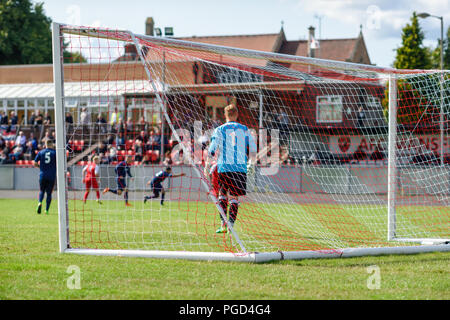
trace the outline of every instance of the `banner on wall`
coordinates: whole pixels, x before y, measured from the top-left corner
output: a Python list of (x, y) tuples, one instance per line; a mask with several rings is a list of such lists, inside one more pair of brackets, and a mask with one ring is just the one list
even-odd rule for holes
[[(354, 153), (358, 148), (368, 154), (375, 152), (377, 148), (381, 151), (387, 151), (387, 141), (384, 137), (376, 136), (364, 136), (360, 135), (356, 136), (348, 135), (339, 135), (337, 136), (330, 136), (329, 141), (329, 148), (332, 153), (342, 155), (348, 155)], [(421, 136), (406, 137), (399, 139), (398, 144), (397, 142), (398, 149), (410, 151), (424, 149), (440, 154), (440, 135), (419, 135)], [(447, 134), (444, 138), (444, 153), (450, 153), (450, 140)]]

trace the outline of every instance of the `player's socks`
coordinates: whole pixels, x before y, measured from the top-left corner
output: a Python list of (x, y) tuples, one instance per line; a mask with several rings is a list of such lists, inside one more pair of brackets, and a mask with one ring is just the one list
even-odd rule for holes
[(52, 197), (51, 193), (49, 193), (47, 194), (46, 203), (46, 213), (48, 214), (49, 209), (52, 201)]
[(41, 214), (42, 204), (43, 203), (39, 202), (37, 208), (37, 214)]
[(164, 191), (161, 195), (161, 199), (160, 204), (163, 205), (164, 205), (165, 193)]
[(144, 196), (144, 205), (146, 203), (149, 198), (150, 200), (150, 197), (146, 196)]
[(44, 191), (40, 191), (39, 194), (39, 198), (38, 202), (41, 203), (42, 203), (45, 195)]
[[(222, 209), (225, 216), (225, 217), (227, 216), (228, 206), (228, 199), (224, 196), (219, 196), (219, 201), (218, 203), (219, 205)], [(219, 214), (220, 218), (222, 222), (223, 225), (225, 221), (223, 216), (221, 215), (223, 214)]]
[(89, 191), (86, 191), (83, 198), (84, 203), (86, 203), (87, 197), (88, 199)]
[(239, 201), (233, 199), (233, 200), (229, 201), (231, 202), (229, 218), (229, 222), (233, 225), (237, 218), (239, 205)]
[(114, 194), (118, 194), (117, 190), (115, 190), (107, 188), (109, 190), (106, 192), (110, 192)]
[(100, 193), (97, 189), (96, 192), (97, 201), (101, 202), (100, 201)]

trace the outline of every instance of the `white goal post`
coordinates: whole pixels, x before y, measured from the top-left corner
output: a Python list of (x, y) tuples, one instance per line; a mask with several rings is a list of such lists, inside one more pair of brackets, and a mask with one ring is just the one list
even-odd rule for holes
[[(138, 35), (128, 31), (82, 27), (53, 23), (53, 57), (55, 96), (55, 119), (60, 252), (91, 255), (255, 262), (290, 259), (355, 257), (355, 256), (450, 251), (450, 166), (441, 159), (449, 157), (450, 71), (404, 70), (241, 49), (160, 37)], [(239, 113), (238, 121), (250, 130), (243, 141), (254, 141), (257, 147), (256, 155), (233, 144), (237, 159), (250, 159), (257, 165), (246, 174), (246, 194), (237, 201), (216, 192), (213, 175), (203, 173), (213, 131), (225, 122), (223, 114), (227, 104), (236, 106)], [(98, 157), (97, 187), (86, 182), (86, 166), (94, 161)], [(132, 179), (118, 177), (123, 161), (128, 162)], [(170, 166), (173, 177), (159, 179)], [(71, 113), (75, 119), (73, 124), (66, 123), (66, 113)], [(228, 232), (215, 233), (222, 223), (227, 226)], [(100, 204), (91, 200), (96, 191)], [(225, 135), (223, 145), (230, 143)]]

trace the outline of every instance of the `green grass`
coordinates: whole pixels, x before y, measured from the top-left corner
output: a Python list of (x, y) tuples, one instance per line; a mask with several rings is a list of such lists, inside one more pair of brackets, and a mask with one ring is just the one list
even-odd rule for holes
[[(214, 299), (443, 299), (450, 300), (450, 254), (446, 253), (319, 260), (287, 261), (262, 264), (253, 264), (214, 262), (200, 262), (135, 258), (82, 256), (58, 253), (58, 224), (56, 212), (56, 200), (52, 205), (49, 216), (35, 214), (36, 200), (0, 200), (0, 299), (197, 299), (201, 300)], [(68, 274), (67, 267), (77, 265), (81, 272), (81, 290), (72, 290), (67, 287)], [(373, 265), (380, 267), (381, 289), (369, 290), (366, 285), (370, 275), (366, 268)], [(166, 209), (171, 214), (181, 214), (173, 209)], [(135, 202), (135, 213), (140, 204)]]

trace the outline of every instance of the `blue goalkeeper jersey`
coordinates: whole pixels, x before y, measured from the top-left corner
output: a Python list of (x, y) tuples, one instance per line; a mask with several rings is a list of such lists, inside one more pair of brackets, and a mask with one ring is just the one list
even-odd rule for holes
[(218, 152), (218, 157), (217, 164), (219, 173), (230, 172), (236, 172), (247, 173), (248, 152), (257, 152), (257, 148), (253, 138), (246, 126), (236, 122), (227, 122), (227, 123), (215, 129), (211, 139), (211, 143), (209, 149), (210, 156), (215, 156)]

